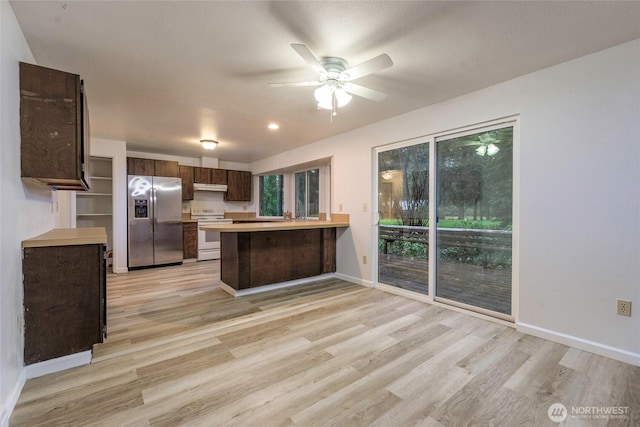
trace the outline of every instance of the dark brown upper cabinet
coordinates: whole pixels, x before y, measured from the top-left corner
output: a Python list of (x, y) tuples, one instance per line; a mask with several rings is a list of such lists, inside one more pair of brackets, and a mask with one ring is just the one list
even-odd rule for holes
[(171, 177), (179, 177), (179, 166), (178, 162), (174, 161), (154, 160), (154, 176)]
[(212, 176), (210, 168), (198, 167), (194, 167), (193, 178), (194, 183), (212, 184)]
[(212, 184), (218, 184), (227, 185), (228, 183), (228, 175), (227, 170), (223, 169), (211, 169), (211, 174)]
[(251, 172), (243, 171), (227, 170), (227, 183), (228, 187), (224, 199), (227, 201), (251, 201), (251, 183), (252, 177)]
[(223, 169), (200, 167), (194, 167), (194, 183), (213, 184), (218, 184), (227, 185), (227, 170)]
[(170, 161), (137, 158), (127, 157), (127, 174), (130, 175), (154, 176), (173, 177), (179, 177), (178, 162)]
[(194, 186), (193, 188), (194, 180), (194, 167), (179, 165), (179, 174), (182, 181), (182, 200), (192, 200), (194, 197)]
[(127, 174), (129, 175), (154, 176), (154, 160), (150, 159), (146, 159), (136, 158), (127, 157)]
[(49, 185), (60, 190), (89, 190), (89, 126), (87, 106), (83, 83), (79, 75), (21, 62), (19, 66), (20, 86), (21, 173), (21, 177), (35, 180)]

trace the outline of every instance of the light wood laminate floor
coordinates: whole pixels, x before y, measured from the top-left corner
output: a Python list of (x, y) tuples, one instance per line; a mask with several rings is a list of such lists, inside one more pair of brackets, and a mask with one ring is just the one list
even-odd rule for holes
[(10, 421), (10, 426), (178, 426), (326, 426), (440, 426), (555, 426), (546, 413), (550, 405), (557, 402), (572, 407), (628, 407), (628, 416), (620, 418), (567, 419), (563, 425), (640, 425), (640, 368), (517, 332), (511, 328), (406, 298), (335, 280), (233, 299), (219, 288), (219, 262), (201, 262), (108, 276), (108, 340), (94, 349), (94, 363), (27, 381)]

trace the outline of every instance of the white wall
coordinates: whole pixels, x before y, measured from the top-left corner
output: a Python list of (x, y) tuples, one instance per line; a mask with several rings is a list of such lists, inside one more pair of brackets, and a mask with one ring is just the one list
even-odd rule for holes
[(640, 80), (640, 39), (619, 46), (334, 137), (252, 163), (251, 171), (257, 174), (333, 155), (333, 211), (342, 203), (344, 212), (351, 214), (351, 226), (338, 240), (337, 272), (357, 282), (372, 283), (371, 270), (360, 262), (371, 250), (372, 219), (370, 212), (362, 212), (362, 203), (370, 204), (372, 184), (371, 160), (373, 147), (514, 115), (520, 116), (520, 158), (514, 161), (519, 166), (520, 186), (516, 188), (520, 227), (514, 233), (519, 240), (519, 269), (516, 273), (519, 291), (517, 326), (520, 330), (640, 365), (640, 309), (631, 318), (616, 316), (616, 298), (630, 299), (640, 308)]
[(6, 424), (24, 383), (25, 377), (23, 363), (23, 303), (21, 257), (21, 241), (30, 238), (54, 228), (57, 220), (52, 199), (52, 192), (48, 187), (22, 182), (20, 177), (19, 78), (19, 61), (36, 63), (20, 29), (10, 4), (3, 0), (0, 4), (0, 172), (1, 179), (0, 192), (0, 351), (0, 425)]

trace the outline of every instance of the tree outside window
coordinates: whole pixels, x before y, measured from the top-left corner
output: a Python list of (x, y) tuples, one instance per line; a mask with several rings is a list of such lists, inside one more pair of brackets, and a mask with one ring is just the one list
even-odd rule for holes
[(284, 180), (283, 175), (279, 174), (280, 175), (265, 175), (259, 177), (259, 216), (283, 216), (283, 186)]
[(295, 173), (295, 216), (299, 218), (304, 218), (308, 217), (317, 218), (319, 215), (319, 180), (320, 172), (318, 168), (306, 171)]

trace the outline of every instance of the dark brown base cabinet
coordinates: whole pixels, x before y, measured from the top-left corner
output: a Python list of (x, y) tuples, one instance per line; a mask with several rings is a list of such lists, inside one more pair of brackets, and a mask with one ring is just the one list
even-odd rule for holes
[(239, 290), (316, 276), (336, 271), (336, 228), (318, 228), (313, 229), (249, 232), (221, 232), (221, 281), (236, 290)]
[(102, 342), (106, 332), (106, 262), (104, 256), (105, 248), (103, 244), (83, 244), (64, 246), (25, 247), (23, 260), (24, 292), (24, 316), (25, 320), (24, 333), (24, 364), (28, 365), (93, 349), (94, 344)]
[(198, 254), (198, 231), (196, 222), (189, 223), (183, 223), (183, 259), (192, 259), (197, 258)]

